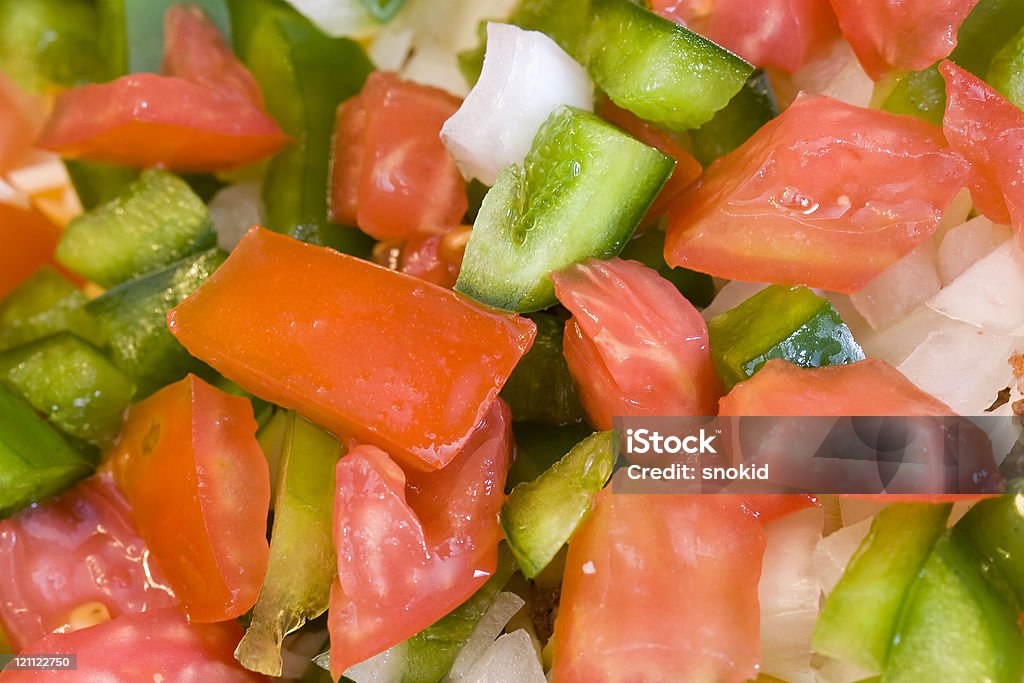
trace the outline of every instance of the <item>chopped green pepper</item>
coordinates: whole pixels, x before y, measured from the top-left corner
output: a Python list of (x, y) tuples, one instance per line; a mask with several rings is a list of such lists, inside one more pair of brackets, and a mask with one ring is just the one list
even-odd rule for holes
[(511, 491), (517, 484), (534, 480), (556, 463), (580, 441), (593, 433), (592, 427), (583, 421), (557, 426), (542, 423), (526, 422), (515, 422), (513, 426), (516, 448), (516, 456), (508, 475), (506, 485), (506, 491)]
[(126, 189), (125, 188), (138, 179), (139, 170), (129, 167), (65, 158), (64, 163), (75, 190), (84, 209), (88, 211), (113, 200)]
[(1020, 31), (1006, 43), (993, 59), (988, 74), (987, 81), (1018, 107), (1024, 110), (1024, 26)]
[(9, 0), (0, 4), (0, 70), (28, 89), (44, 92), (53, 86), (72, 86), (102, 79), (104, 72), (103, 61), (95, 33), (96, 13), (93, 3), (87, 0)]
[(1006, 494), (977, 502), (956, 525), (957, 530), (994, 564), (1016, 593), (1018, 601), (1024, 606), (1024, 491), (1019, 480)]
[(94, 321), (83, 311), (87, 300), (85, 295), (63, 276), (49, 267), (44, 267), (21, 284), (0, 302), (0, 350), (11, 348), (67, 329), (84, 339), (95, 342), (99, 340), (99, 332)]
[(561, 425), (579, 421), (584, 415), (563, 352), (564, 319), (543, 312), (529, 316), (537, 326), (537, 335), (531, 348), (516, 366), (502, 390), (502, 396), (510, 407), (513, 419), (517, 421), (533, 421)]

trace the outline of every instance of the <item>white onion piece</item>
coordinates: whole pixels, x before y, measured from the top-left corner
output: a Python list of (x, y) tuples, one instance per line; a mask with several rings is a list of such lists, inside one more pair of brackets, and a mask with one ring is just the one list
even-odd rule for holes
[(813, 553), (822, 536), (823, 512), (820, 507), (794, 513), (765, 526), (766, 545), (758, 591), (760, 610), (760, 631), (762, 655), (761, 671), (791, 682), (800, 675), (810, 675), (811, 637), (819, 608), (820, 585), (814, 569)]
[[(465, 681), (478, 661), (490, 647), (512, 617), (524, 606), (525, 602), (520, 596), (510, 592), (500, 592), (491, 605), (475, 626), (466, 643), (460, 651), (446, 680), (451, 681)], [(533, 651), (532, 640), (529, 647)]]
[(358, 0), (287, 0), (291, 5), (329, 36), (338, 37), (367, 38), (374, 35), (381, 27)]
[(891, 503), (883, 499), (859, 498), (847, 496), (839, 496), (839, 503), (843, 526), (850, 526), (875, 516)]
[(926, 306), (921, 306), (900, 321), (882, 330), (868, 332), (860, 336), (855, 336), (868, 357), (881, 359), (898, 366), (925, 340), (930, 333), (951, 327), (956, 327), (964, 324), (947, 317)]
[(794, 73), (792, 79), (793, 86), (798, 90), (825, 95), (856, 106), (867, 107), (872, 99), (874, 83), (861, 66), (848, 42), (840, 39), (834, 42), (829, 49)]
[(816, 545), (813, 556), (813, 564), (821, 590), (827, 595), (834, 589), (853, 555), (870, 529), (872, 518), (868, 518), (851, 525), (846, 526), (823, 538)]
[(969, 189), (965, 187), (960, 190), (942, 213), (942, 217), (934, 234), (936, 243), (941, 243), (948, 231), (962, 224), (967, 221), (974, 207), (972, 198)]
[(937, 253), (938, 269), (943, 285), (948, 285), (968, 269), (973, 264), (989, 254), (1012, 236), (1012, 229), (1008, 226), (995, 224), (984, 216), (979, 216), (949, 230), (943, 238)]
[(231, 251), (253, 225), (262, 224), (265, 220), (265, 212), (260, 193), (260, 182), (245, 182), (223, 188), (214, 195), (209, 204), (209, 213), (217, 235), (217, 244), (223, 251)]
[(479, 39), (479, 24), (487, 20), (501, 20), (510, 16), (517, 5), (519, 0), (409, 0), (407, 7), (393, 22), (414, 29), (417, 46), (428, 42), (448, 49), (453, 54), (478, 47)]
[(511, 633), (503, 635), (490, 645), (463, 680), (469, 683), (546, 683), (546, 679), (538, 656), (531, 638), (525, 630), (519, 629)]
[(1007, 386), (1013, 377), (1007, 359), (1020, 340), (1013, 337), (988, 333), (973, 327), (962, 324), (930, 333), (925, 341), (898, 366), (899, 370), (920, 388), (951, 407), (957, 413), (963, 415), (978, 415), (991, 405), (999, 390)]
[(963, 274), (933, 297), (928, 303), (930, 307), (950, 317), (998, 334), (1011, 334), (1024, 324), (1024, 254), (1017, 240), (1009, 240), (1000, 247), (968, 268)]
[(725, 284), (718, 292), (710, 305), (703, 309), (702, 314), (706, 321), (737, 306), (747, 299), (769, 286), (765, 283), (756, 283), (733, 280)]
[(400, 26), (396, 22), (386, 26), (369, 47), (367, 53), (373, 63), (379, 70), (400, 72), (406, 64), (411, 54), (415, 35), (413, 29)]
[(941, 283), (936, 266), (934, 242), (928, 241), (918, 247), (880, 273), (859, 291), (849, 297), (856, 309), (873, 328), (879, 329), (896, 322), (925, 302), (940, 290)]
[(467, 94), (468, 88), (457, 61), (457, 55), (448, 48), (427, 42), (428, 43), (415, 43), (412, 54), (399, 74), (407, 80), (441, 89), (460, 98)]
[[(344, 672), (344, 676), (358, 683), (401, 683), (404, 672), (406, 642), (403, 642), (358, 664), (354, 665)], [(329, 668), (329, 664), (324, 668)]]
[(548, 37), (539, 32), (527, 31), (511, 25), (491, 22), (487, 27), (487, 49), (480, 78), (459, 109), (442, 127), (441, 138), (467, 179), (475, 179), (492, 186), (501, 170), (512, 164), (522, 164), (540, 127), (555, 110), (564, 104), (591, 111), (593, 104), (593, 86), (585, 70)]

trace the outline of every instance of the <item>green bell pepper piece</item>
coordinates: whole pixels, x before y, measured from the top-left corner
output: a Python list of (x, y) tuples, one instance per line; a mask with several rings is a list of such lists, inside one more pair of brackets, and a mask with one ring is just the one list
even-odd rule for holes
[(503, 388), (501, 394), (510, 407), (513, 419), (517, 421), (532, 421), (560, 425), (577, 422), (584, 416), (563, 352), (563, 336), (565, 321), (561, 318), (544, 313), (530, 315), (537, 327), (537, 334), (531, 348), (515, 367)]
[(62, 275), (48, 267), (44, 267), (18, 286), (0, 302), (0, 351), (20, 345), (67, 329), (82, 338), (95, 343), (99, 341), (99, 332), (94, 321), (83, 311), (88, 298)]
[(58, 494), (76, 481), (89, 475), (93, 469), (92, 465), (62, 439), (58, 432), (37, 414), (35, 410), (5, 384), (0, 381), (0, 518), (5, 517), (28, 505)]
[(1019, 481), (1010, 486), (1007, 494), (980, 501), (973, 506), (956, 525), (956, 529), (992, 562), (1013, 589), (1019, 602), (1024, 606), (1024, 488)]
[(248, 669), (273, 676), (280, 676), (282, 669), (281, 646), (284, 637), (327, 610), (331, 583), (338, 570), (332, 543), (333, 505), (335, 492), (334, 469), (344, 449), (336, 438), (291, 411), (287, 419), (284, 448), (280, 462), (269, 557), (264, 583), (254, 609), (251, 622), (235, 653), (238, 660)]
[(612, 473), (616, 457), (614, 452), (612, 432), (599, 432), (583, 440), (559, 461), (534, 481), (520, 484), (513, 489), (502, 509), (500, 517), (508, 544), (523, 574), (528, 578), (533, 578), (545, 568), (574, 533), (590, 509), (594, 495), (604, 487)]
[(97, 24), (96, 9), (89, 0), (8, 0), (0, 4), (0, 70), (28, 89), (43, 93), (55, 86), (68, 87), (100, 80), (106, 71), (94, 28)]
[(139, 170), (134, 168), (81, 160), (65, 159), (64, 164), (75, 190), (84, 209), (90, 211), (117, 198), (126, 188), (139, 178)]
[(987, 80), (993, 87), (1005, 96), (1019, 108), (1024, 109), (1024, 27), (1016, 35), (1011, 38), (995, 56), (992, 61), (989, 70)]
[(514, 422), (512, 427), (516, 446), (516, 456), (509, 472), (506, 483), (506, 492), (510, 491), (518, 484), (534, 480), (556, 463), (578, 443), (594, 432), (590, 425), (582, 421), (559, 426), (532, 422)]
[(735, 308), (718, 315), (708, 323), (709, 337), (715, 367), (727, 390), (753, 375), (770, 359), (781, 358), (803, 367), (816, 367), (851, 363), (866, 358), (847, 326), (831, 303), (805, 287), (789, 287), (773, 285), (748, 299)]

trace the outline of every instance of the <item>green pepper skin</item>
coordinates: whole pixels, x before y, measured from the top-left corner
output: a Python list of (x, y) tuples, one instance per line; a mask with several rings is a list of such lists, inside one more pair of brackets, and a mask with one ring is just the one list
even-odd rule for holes
[(690, 133), (693, 155), (705, 167), (715, 160), (733, 151), (741, 145), (765, 124), (780, 113), (779, 107), (772, 87), (767, 75), (759, 69), (749, 77), (740, 91), (709, 121)]
[(1017, 34), (1006, 43), (993, 59), (986, 79), (991, 85), (1019, 108), (1024, 109), (1024, 27)]
[(512, 427), (516, 445), (516, 456), (508, 475), (506, 483), (506, 492), (510, 492), (518, 484), (534, 480), (556, 463), (578, 443), (593, 433), (593, 428), (583, 421), (560, 426), (531, 422), (515, 422)]
[(1019, 602), (1024, 606), (1024, 487), (1018, 479), (1006, 494), (980, 501), (972, 507), (956, 525), (957, 530), (991, 561), (1013, 589)]
[(85, 313), (84, 307), (87, 302), (86, 296), (66, 278), (51, 268), (45, 266), (22, 283), (0, 302), (0, 351), (33, 341), (58, 332), (69, 330), (77, 336), (94, 343), (99, 343), (99, 332), (94, 321)]
[(565, 321), (557, 316), (544, 313), (537, 313), (530, 316), (538, 328), (532, 347), (516, 366), (502, 389), (501, 396), (509, 404), (513, 420), (538, 422), (555, 425), (562, 425), (577, 422), (585, 417), (563, 352), (563, 337)]

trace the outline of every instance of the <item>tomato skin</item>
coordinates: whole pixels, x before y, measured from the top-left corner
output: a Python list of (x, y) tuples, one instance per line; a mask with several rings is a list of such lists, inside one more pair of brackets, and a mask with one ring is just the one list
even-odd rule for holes
[(54, 633), (36, 642), (21, 654), (54, 656), (77, 655), (77, 671), (11, 670), (0, 673), (0, 680), (6, 683), (59, 680), (87, 682), (99, 681), (172, 681), (183, 683), (234, 683), (266, 681), (265, 677), (246, 670), (234, 660), (233, 651), (242, 635), (240, 626), (232, 622), (213, 624), (189, 624), (176, 608), (152, 609), (140, 614), (126, 614), (106, 623), (70, 633)]
[(853, 48), (866, 72), (876, 81), (892, 71), (914, 71), (924, 69), (950, 54), (956, 45), (958, 29), (979, 0), (857, 0), (831, 0), (843, 34)]
[(591, 424), (602, 430), (612, 429), (612, 416), (669, 415), (711, 416), (715, 414), (721, 386), (712, 364), (706, 324), (698, 311), (674, 287), (654, 270), (633, 261), (592, 259), (552, 275), (558, 300), (574, 315), (565, 325), (564, 354), (580, 393), (580, 398)]
[(265, 575), (269, 549), (266, 537), (266, 521), (270, 496), (269, 468), (255, 438), (256, 425), (248, 399), (226, 394), (192, 375), (157, 392), (131, 408), (110, 461), (118, 484), (131, 504), (140, 532), (165, 572), (191, 622), (219, 622), (242, 615), (254, 605)]
[(946, 84), (947, 105), (943, 123), (943, 130), (952, 147), (972, 163), (974, 171), (969, 185), (972, 197), (979, 210), (995, 223), (1015, 225), (1019, 237), (1024, 245), (1024, 170), (1019, 162), (1024, 155), (1024, 113), (983, 81), (949, 61), (945, 61), (939, 67)]
[(112, 617), (176, 605), (175, 597), (134, 526), (128, 504), (117, 490), (109, 473), (101, 473), (80, 483), (62, 496), (25, 510), (0, 523), (0, 622), (16, 652), (53, 631), (68, 626), (70, 613), (81, 605), (92, 602), (102, 603)]
[(425, 470), (441, 469), (454, 458), (497, 396), (512, 369), (532, 343), (537, 330), (531, 320), (488, 310), (457, 294), (431, 284), (325, 248), (311, 246), (261, 228), (253, 228), (206, 283), (167, 316), (172, 333), (193, 353), (256, 395), (295, 410), (341, 436), (377, 445), (405, 464)]
[(839, 33), (829, 0), (761, 0), (755, 5), (746, 0), (652, 0), (652, 9), (663, 16), (689, 27), (739, 55), (759, 67), (774, 66), (792, 72), (798, 69)]
[(331, 635), (330, 661), (335, 678), (352, 665), (378, 653), (429, 626), (468, 598), (495, 570), (501, 533), (497, 515), (504, 501), (504, 484), (512, 453), (511, 418), (508, 408), (499, 398), (459, 456), (441, 471), (430, 473), (403, 470), (382, 450), (369, 445), (357, 445), (337, 464), (334, 535), (340, 573), (332, 588), (328, 622)]
[(61, 229), (34, 208), (25, 209), (0, 202), (0, 286), (0, 298), (4, 297), (42, 266), (52, 262), (53, 254), (61, 235)]
[(555, 625), (554, 680), (564, 683), (651, 683), (689, 681), (742, 682), (756, 677), (759, 658), (759, 614), (757, 589), (765, 541), (759, 520), (743, 506), (739, 496), (650, 494), (618, 495), (607, 489), (598, 496), (593, 511), (570, 540), (561, 597), (562, 603), (573, 608), (560, 610)]
[(441, 127), (462, 105), (459, 99), (439, 89), (402, 80), (392, 72), (373, 72), (359, 95), (339, 106), (336, 129), (330, 197), (332, 222), (355, 225), (378, 240), (403, 238), (415, 232), (442, 233), (459, 226), (468, 206), (464, 181), (453, 160), (439, 138)]
[(934, 233), (946, 207), (965, 182), (970, 169), (964, 160), (949, 149), (938, 128), (915, 118), (851, 106), (824, 96), (803, 96), (738, 149), (713, 163), (695, 189), (671, 207), (665, 250), (667, 263), (730, 279), (787, 284), (801, 284), (851, 294)]

